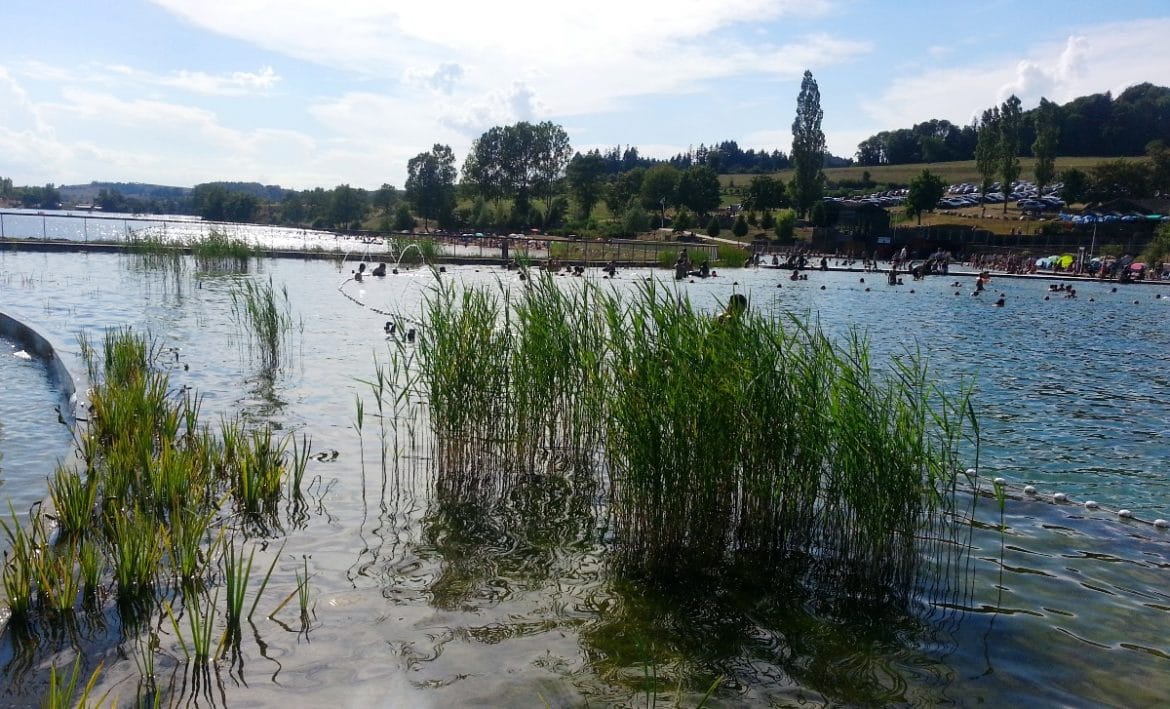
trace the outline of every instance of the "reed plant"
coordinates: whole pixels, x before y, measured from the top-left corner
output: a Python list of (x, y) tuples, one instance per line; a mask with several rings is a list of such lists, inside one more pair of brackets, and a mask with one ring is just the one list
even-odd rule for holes
[(75, 696), (78, 692), (78, 683), (81, 677), (82, 658), (78, 656), (74, 661), (71, 672), (67, 676), (59, 672), (56, 664), (50, 665), (49, 681), (46, 693), (42, 699), (41, 705), (46, 709), (70, 709), (78, 707), (100, 706), (108, 696), (108, 692), (100, 697), (92, 705), (90, 698), (95, 686), (101, 675), (103, 667), (100, 663), (90, 675), (85, 685), (81, 687), (80, 696)]
[(206, 272), (247, 272), (252, 258), (259, 255), (260, 249), (251, 245), (246, 241), (216, 229), (211, 229), (206, 236), (192, 241), (187, 245), (194, 257), (199, 270)]
[(832, 341), (815, 322), (755, 312), (714, 317), (654, 280), (624, 294), (585, 282), (564, 288), (546, 274), (530, 280), (518, 296), (501, 287), (461, 289), (439, 280), (426, 299), (417, 366), (440, 453), (436, 484), (446, 500), (503, 499), (512, 487), (563, 478), (582, 496), (605, 492), (613, 558), (621, 569), (659, 581), (741, 565), (777, 571), (794, 568), (811, 583), (855, 597), (904, 600), (913, 587), (923, 550), (944, 555), (957, 546), (930, 543), (946, 533), (955, 502), (955, 471), (979, 438), (967, 389), (949, 398), (930, 383), (923, 357), (914, 351), (881, 366), (871, 363), (867, 341), (856, 332)]
[(292, 331), (293, 323), (287, 290), (284, 286), (278, 292), (270, 278), (266, 285), (247, 279), (237, 282), (231, 292), (233, 318), (247, 332), (250, 351), (258, 351), (263, 368), (270, 371), (276, 369), (281, 363), (281, 355), (287, 344), (287, 338)]
[(97, 501), (97, 488), (96, 479), (92, 477), (85, 479), (76, 471), (59, 466), (49, 484), (49, 495), (55, 511), (60, 533), (64, 536), (73, 537), (81, 534), (92, 527)]
[[(299, 497), (310, 453), (307, 436), (288, 454), (289, 436), (277, 437), (269, 427), (250, 431), (240, 419), (222, 420), (217, 434), (199, 421), (200, 398), (185, 394), (174, 396), (165, 373), (158, 370), (158, 347), (147, 336), (122, 329), (109, 331), (99, 345), (82, 336), (82, 353), (93, 382), (89, 423), (75, 433), (85, 472), (60, 467), (49, 484), (61, 533), (49, 538), (46, 514), (38, 512), (28, 525), (0, 520), (0, 526), (11, 542), (0, 576), (8, 606), (20, 627), (57, 634), (68, 629), (79, 594), (91, 608), (114, 598), (124, 635), (141, 632), (160, 611), (179, 630), (179, 620), (167, 604), (165, 611), (159, 601), (172, 597), (170, 578), (183, 595), (184, 630), (182, 636), (183, 651), (203, 665), (217, 658), (224, 640), (215, 641), (220, 584), (227, 585), (227, 617), (236, 637), (251, 564), (232, 552), (224, 573), (212, 562), (225, 536), (225, 520), (245, 519), (245, 535), (252, 516), (262, 516), (265, 530), (282, 494)], [(250, 615), (268, 583), (267, 575), (252, 603)], [(305, 591), (307, 580), (298, 580), (299, 593)], [(232, 502), (238, 515), (226, 515)], [(102, 617), (100, 606), (93, 615)]]

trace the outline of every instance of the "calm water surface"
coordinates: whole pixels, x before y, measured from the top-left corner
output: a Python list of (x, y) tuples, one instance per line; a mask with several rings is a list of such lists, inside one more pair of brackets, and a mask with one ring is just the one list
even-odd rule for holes
[[(666, 596), (621, 582), (609, 575), (592, 509), (555, 488), (538, 492), (549, 523), (539, 529), (504, 522), (486, 511), (451, 508), (416, 470), (429, 451), (411, 447), (382, 474), (375, 423), (358, 439), (353, 406), (386, 349), (380, 310), (415, 314), (432, 277), (422, 270), (358, 283), (346, 280), (353, 265), (316, 261), (261, 261), (247, 274), (201, 274), (189, 260), (181, 273), (155, 271), (128, 256), (0, 252), (0, 272), (6, 280), (0, 304), (59, 343), (73, 372), (81, 374), (76, 335), (121, 325), (149, 331), (174, 352), (168, 362), (174, 387), (190, 386), (205, 394), (204, 415), (236, 412), (308, 435), (327, 459), (311, 463), (313, 510), (303, 526), (290, 526), (268, 597), (284, 598), (308, 564), (314, 605), (311, 623), (304, 627), (287, 611), (259, 622), (240, 666), (221, 667), (208, 685), (187, 674), (168, 628), (160, 629), (159, 673), (211, 704), (384, 706), (645, 704), (654, 697), (696, 704), (716, 677), (725, 678), (713, 697), (716, 705), (751, 703), (1163, 704), (1170, 700), (1170, 605), (1167, 537), (1146, 524), (1119, 521), (1110, 513), (1034, 500), (978, 501), (970, 543), (971, 585), (934, 604), (928, 594), (909, 612), (842, 614), (799, 591), (763, 593), (721, 584)], [(983, 298), (971, 298), (969, 278), (957, 289), (946, 276), (890, 289), (880, 274), (812, 273), (808, 281), (791, 283), (781, 271), (727, 271), (718, 278), (682, 286), (697, 304), (715, 309), (734, 291), (748, 293), (754, 307), (815, 316), (834, 334), (854, 325), (866, 329), (878, 361), (919, 348), (948, 389), (973, 379), (982, 431), (980, 473), (1129, 509), (1142, 518), (1170, 517), (1170, 481), (1163, 458), (1170, 429), (1167, 314), (1170, 303), (1154, 288), (1079, 284), (1077, 300), (1046, 296), (1046, 282), (995, 280)], [(274, 379), (261, 376), (230, 316), (230, 286), (236, 278), (269, 278), (288, 287), (295, 319), (292, 364)], [(108, 659), (102, 687), (131, 698), (137, 670), (97, 628), (84, 628), (84, 641)], [(451, 268), (445, 277), (470, 283), (515, 283), (516, 275), (499, 269)], [(17, 485), (42, 495), (46, 471), (17, 480), (0, 459), (4, 496)], [(612, 285), (630, 288), (649, 272), (626, 271)], [(24, 681), (4, 665), (14, 687)], [(1008, 306), (992, 307), (1001, 291)]]

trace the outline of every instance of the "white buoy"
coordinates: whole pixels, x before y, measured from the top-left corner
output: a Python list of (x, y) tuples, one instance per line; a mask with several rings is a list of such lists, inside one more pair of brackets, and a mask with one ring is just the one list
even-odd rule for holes
[(1068, 499), (1066, 493), (1054, 493), (1053, 498), (1054, 502), (1062, 503), (1067, 502)]
[(1032, 495), (1036, 495), (1036, 489), (1033, 485), (1028, 485), (1023, 488), (1025, 494)]
[(1084, 503), (1084, 507), (1088, 509), (1097, 509), (1099, 506), (1098, 502), (1093, 500), (1089, 500)]
[(995, 479), (994, 477), (994, 484), (998, 486), (1002, 486), (1006, 484), (1006, 480), (1004, 478), (1000, 477), (996, 477)]
[(1154, 526), (1160, 529), (1170, 528), (1170, 521), (1160, 518), (1154, 521)]
[(1133, 514), (1131, 510), (1127, 509), (1121, 509), (1117, 511), (1117, 516), (1124, 518), (1132, 518)]

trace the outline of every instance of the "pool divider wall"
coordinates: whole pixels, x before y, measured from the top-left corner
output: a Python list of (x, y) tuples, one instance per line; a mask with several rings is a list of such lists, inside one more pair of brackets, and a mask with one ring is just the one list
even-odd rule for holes
[(21, 345), (27, 353), (35, 357), (43, 363), (51, 378), (58, 387), (64, 404), (61, 411), (72, 413), (72, 404), (76, 390), (73, 378), (58, 355), (53, 345), (39, 333), (24, 323), (0, 310), (0, 336), (14, 341)]

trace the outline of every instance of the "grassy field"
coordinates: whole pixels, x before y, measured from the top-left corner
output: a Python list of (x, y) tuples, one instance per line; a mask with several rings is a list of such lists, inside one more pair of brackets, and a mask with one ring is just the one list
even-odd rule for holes
[[(950, 184), (980, 181), (974, 160), (942, 163), (930, 163), (880, 166), (832, 168), (824, 170), (827, 179), (832, 183), (843, 181), (862, 181), (864, 172), (869, 172), (871, 181), (880, 185), (906, 185), (924, 169), (928, 169), (933, 174), (940, 176)], [(1118, 159), (1098, 157), (1063, 157), (1056, 160), (1057, 172), (1073, 168), (1088, 171), (1100, 163)], [(721, 185), (725, 190), (730, 187), (746, 187), (754, 176), (750, 174), (725, 174), (720, 176)], [(1021, 179), (1032, 179), (1035, 160), (1031, 158), (1021, 158)], [(771, 175), (787, 182), (792, 178), (792, 170), (785, 170)], [(1125, 160), (1143, 161), (1147, 158), (1121, 158)]]

